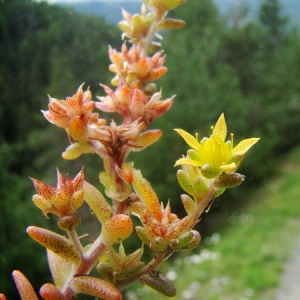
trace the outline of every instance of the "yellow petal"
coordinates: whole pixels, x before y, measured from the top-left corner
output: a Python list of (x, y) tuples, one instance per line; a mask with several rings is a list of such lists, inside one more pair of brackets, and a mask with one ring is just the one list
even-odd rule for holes
[(199, 161), (197, 161), (187, 158), (182, 158), (176, 161), (174, 166), (183, 165), (201, 166), (203, 163)]
[(213, 135), (217, 135), (221, 137), (223, 141), (225, 140), (227, 133), (227, 128), (225, 118), (223, 113), (222, 113), (217, 122), (213, 130)]
[(232, 172), (236, 170), (237, 168), (236, 164), (233, 162), (233, 163), (225, 165), (220, 166), (219, 169), (222, 171)]
[(242, 141), (232, 150), (232, 154), (235, 155), (242, 155), (246, 153), (252, 146), (260, 140), (260, 138), (250, 138)]
[(193, 136), (187, 132), (181, 129), (174, 129), (185, 141), (189, 146), (196, 150), (198, 150), (199, 146), (199, 143), (197, 139)]

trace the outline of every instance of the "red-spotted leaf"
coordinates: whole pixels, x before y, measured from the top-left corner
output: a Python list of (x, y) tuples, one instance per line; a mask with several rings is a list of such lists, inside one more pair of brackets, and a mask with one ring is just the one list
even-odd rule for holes
[(29, 236), (48, 249), (54, 252), (58, 255), (69, 260), (70, 262), (77, 263), (81, 263), (81, 257), (80, 253), (74, 245), (70, 240), (56, 233), (43, 228), (38, 227), (34, 226), (30, 226), (26, 229)]
[(63, 295), (60, 291), (55, 285), (49, 283), (45, 283), (41, 288), (39, 292), (42, 297), (46, 300), (66, 300)]
[(72, 287), (74, 288), (76, 292), (98, 297), (105, 300), (120, 300), (122, 299), (122, 295), (116, 287), (110, 283), (104, 280), (97, 278), (89, 276), (77, 276), (72, 279)]
[(17, 288), (22, 300), (39, 300), (31, 284), (27, 278), (19, 271), (18, 270), (14, 270), (12, 274), (14, 280)]

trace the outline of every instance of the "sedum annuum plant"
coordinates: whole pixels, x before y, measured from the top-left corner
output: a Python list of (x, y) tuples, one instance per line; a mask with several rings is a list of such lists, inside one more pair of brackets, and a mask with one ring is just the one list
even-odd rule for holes
[[(102, 299), (113, 300), (122, 299), (121, 290), (135, 282), (147, 285), (169, 297), (175, 296), (176, 290), (172, 283), (157, 270), (160, 265), (175, 252), (194, 249), (200, 243), (200, 233), (193, 229), (200, 219), (201, 214), (210, 206), (214, 198), (223, 193), (225, 189), (237, 186), (244, 180), (244, 176), (236, 172), (246, 153), (259, 139), (255, 138), (247, 139), (234, 146), (232, 134), (229, 141), (225, 141), (227, 133), (225, 118), (222, 113), (213, 129), (209, 138), (205, 137), (200, 140), (181, 129), (175, 129), (191, 148), (185, 157), (178, 159), (174, 165), (183, 167), (177, 172), (179, 184), (187, 194), (180, 195), (187, 215), (181, 219), (172, 212), (170, 202), (165, 205), (161, 202), (150, 184), (127, 158), (131, 151), (141, 151), (157, 141), (163, 133), (159, 130), (148, 130), (149, 124), (170, 109), (174, 96), (164, 100), (154, 81), (163, 76), (168, 71), (164, 65), (165, 57), (161, 48), (159, 30), (177, 29), (185, 25), (183, 20), (167, 18), (167, 12), (186, 2), (183, 0), (143, 0), (140, 14), (132, 15), (123, 10), (124, 20), (119, 23), (125, 41), (120, 51), (109, 48), (110, 65), (109, 70), (116, 74), (111, 83), (114, 88), (102, 85), (106, 94), (94, 102), (89, 88), (84, 91), (82, 84), (73, 96), (62, 100), (49, 97), (48, 110), (42, 112), (50, 123), (65, 129), (71, 143), (62, 154), (64, 159), (72, 160), (86, 153), (95, 153), (103, 160), (104, 170), (99, 175), (99, 179), (104, 188), (104, 194), (84, 179), (84, 168), (74, 178), (64, 177), (57, 169), (57, 186), (51, 186), (32, 178), (33, 184), (37, 191), (33, 198), (34, 203), (47, 218), (50, 213), (57, 215), (57, 226), (66, 232), (64, 236), (46, 229), (34, 226), (27, 227), (27, 234), (47, 249), (47, 256), (54, 283), (46, 283), (39, 289), (39, 295), (46, 300), (67, 300), (76, 298), (77, 294), (82, 293)], [(76, 230), (81, 220), (76, 210), (85, 202), (102, 225), (97, 239), (83, 246)], [(31, 284), (21, 272), (13, 271), (13, 277), (22, 300), (39, 299)], [(139, 248), (132, 253), (127, 253), (122, 242), (129, 237), (135, 230), (140, 240)], [(101, 112), (118, 113), (121, 117), (120, 125), (113, 121), (109, 124), (94, 109)], [(153, 253), (153, 259), (144, 262), (143, 251), (148, 246)], [(137, 216), (141, 224), (134, 227), (131, 216)], [(91, 270), (96, 270), (98, 275), (90, 276)], [(0, 299), (5, 299), (4, 295), (0, 293)]]

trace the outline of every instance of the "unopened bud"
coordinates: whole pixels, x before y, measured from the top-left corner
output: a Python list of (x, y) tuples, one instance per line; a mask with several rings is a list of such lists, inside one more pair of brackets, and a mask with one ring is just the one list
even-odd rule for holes
[(245, 176), (238, 173), (222, 173), (219, 177), (214, 180), (213, 184), (214, 188), (220, 189), (227, 188), (231, 188), (237, 186), (241, 184), (245, 178)]
[(191, 183), (190, 180), (188, 173), (183, 170), (178, 170), (176, 174), (178, 181), (182, 189), (189, 194), (193, 194), (193, 188)]
[(201, 172), (204, 177), (210, 179), (217, 177), (220, 173), (219, 169), (209, 164), (205, 164), (201, 166)]
[(156, 85), (155, 83), (150, 83), (146, 85), (144, 89), (145, 94), (148, 96), (152, 96), (156, 91), (157, 90)]
[(78, 225), (80, 221), (79, 216), (78, 216), (74, 214), (70, 214), (65, 216), (59, 217), (57, 223), (60, 229), (67, 231), (71, 231), (75, 229)]
[(193, 199), (187, 195), (186, 194), (182, 194), (181, 197), (182, 202), (185, 209), (188, 215), (189, 215), (194, 212), (195, 207), (195, 203)]
[(162, 294), (168, 297), (175, 297), (176, 295), (176, 289), (173, 284), (170, 280), (163, 276), (157, 271), (154, 271), (150, 274), (146, 274), (142, 275), (139, 279), (140, 282), (147, 285)]
[(193, 188), (193, 195), (196, 199), (200, 200), (205, 196), (209, 189), (209, 188), (206, 182), (208, 180), (200, 176), (194, 181)]
[(194, 237), (193, 232), (189, 231), (191, 232), (187, 232), (179, 236), (177, 242), (174, 246), (174, 248), (179, 250), (183, 247), (190, 243), (192, 241), (193, 237)]
[(104, 223), (101, 235), (102, 237), (103, 242), (107, 245), (118, 243), (127, 238), (130, 236), (133, 230), (133, 225), (132, 221), (129, 216), (128, 216), (124, 214), (117, 214)]
[(161, 237), (158, 237), (151, 241), (150, 245), (150, 249), (154, 252), (160, 253), (164, 252), (168, 249), (168, 245), (166, 241), (166, 240)]
[(201, 236), (199, 232), (195, 230), (192, 230), (191, 232), (193, 236), (191, 241), (185, 245), (185, 246), (180, 249), (181, 250), (191, 250), (197, 247), (199, 244), (201, 240)]
[(140, 226), (136, 226), (136, 228), (135, 226), (136, 232), (138, 236), (141, 240), (144, 243), (148, 245), (150, 244), (150, 240), (146, 232), (145, 231), (144, 227)]
[(96, 266), (96, 270), (106, 279), (111, 282), (113, 282), (114, 278), (113, 273), (113, 269), (110, 265), (101, 263), (100, 263)]

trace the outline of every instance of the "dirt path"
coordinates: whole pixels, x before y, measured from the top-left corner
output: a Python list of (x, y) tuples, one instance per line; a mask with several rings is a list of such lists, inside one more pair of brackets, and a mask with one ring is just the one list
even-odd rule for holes
[(274, 300), (300, 300), (300, 237), (295, 242), (294, 250), (292, 252), (290, 258), (285, 265), (285, 270), (281, 278), (280, 287), (277, 292)]

